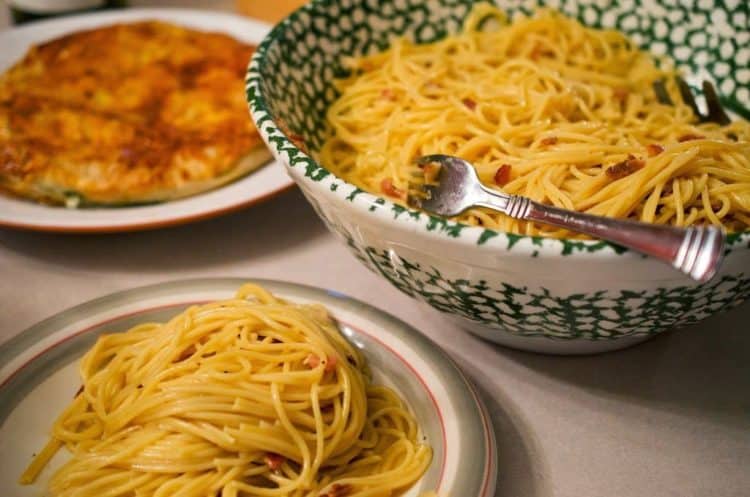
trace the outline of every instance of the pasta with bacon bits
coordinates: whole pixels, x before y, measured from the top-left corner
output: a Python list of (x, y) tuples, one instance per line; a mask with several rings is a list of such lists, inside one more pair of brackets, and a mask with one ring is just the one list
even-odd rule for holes
[(53, 474), (48, 486), (48, 495), (58, 497), (207, 497), (327, 497), (398, 496), (416, 482), (431, 463), (432, 449), (423, 442), (415, 419), (392, 389), (371, 384), (364, 356), (343, 337), (323, 306), (290, 304), (251, 284), (242, 287), (233, 299), (191, 307), (166, 323), (141, 324), (125, 332), (102, 335), (81, 361), (82, 389), (53, 425), (52, 438), (20, 479), (30, 484), (60, 447), (67, 446), (72, 457)]
[[(452, 154), (473, 163), (484, 185), (551, 205), (599, 215), (673, 225), (716, 224), (733, 233), (750, 227), (750, 123), (739, 118), (728, 125), (700, 124), (690, 108), (682, 102), (667, 59), (660, 65), (619, 31), (591, 29), (550, 9), (509, 22), (503, 12), (488, 4), (477, 4), (466, 20), (463, 31), (434, 43), (418, 45), (400, 38), (385, 52), (350, 60), (351, 76), (336, 82), (341, 94), (326, 113), (331, 132), (316, 158), (337, 175), (362, 189), (405, 204), (408, 184), (421, 174), (414, 159), (429, 154)], [(519, 234), (569, 238), (581, 236), (553, 227), (525, 222), (479, 208), (461, 214), (458, 221)], [(663, 79), (675, 105), (659, 104), (651, 84)]]

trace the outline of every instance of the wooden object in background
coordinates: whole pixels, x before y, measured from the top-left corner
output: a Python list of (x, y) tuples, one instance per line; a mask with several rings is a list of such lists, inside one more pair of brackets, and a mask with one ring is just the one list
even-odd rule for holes
[(291, 13), (292, 11), (306, 3), (305, 0), (275, 0), (271, 1), (259, 0), (236, 0), (237, 10), (241, 13), (245, 15), (272, 23), (276, 23)]

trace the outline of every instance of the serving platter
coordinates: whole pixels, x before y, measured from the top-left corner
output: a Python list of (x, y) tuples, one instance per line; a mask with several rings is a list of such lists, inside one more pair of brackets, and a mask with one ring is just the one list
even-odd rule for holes
[[(183, 199), (156, 204), (113, 208), (109, 207), (77, 209), (43, 205), (6, 195), (0, 193), (0, 226), (41, 231), (64, 232), (116, 232), (158, 228), (213, 217), (261, 202), (278, 194), (291, 187), (293, 183), (280, 164), (272, 161), (254, 172), (220, 188)], [(172, 8), (146, 9), (113, 11), (80, 15), (38, 22), (0, 32), (0, 71), (4, 71), (23, 56), (31, 45), (79, 30), (119, 23), (151, 19), (165, 21), (200, 30), (222, 32), (248, 43), (258, 45), (270, 28), (268, 24), (235, 15), (208, 11)]]
[(496, 446), (491, 424), (482, 402), (473, 387), (445, 352), (412, 327), (369, 305), (332, 291), (285, 282), (235, 278), (189, 280), (163, 283), (112, 294), (77, 306), (34, 325), (0, 347), (0, 495), (7, 497), (42, 496), (45, 482), (66, 457), (64, 449), (59, 452), (33, 485), (20, 486), (18, 478), (35, 453), (46, 443), (51, 425), (58, 414), (70, 401), (80, 384), (77, 371), (78, 361), (100, 333), (124, 331), (137, 323), (166, 320), (193, 304), (231, 297), (244, 282), (252, 281), (288, 300), (305, 303), (316, 302), (325, 305), (337, 320), (344, 335), (363, 352), (373, 372), (374, 382), (393, 387), (408, 404), (433, 450), (433, 459), (423, 478), (404, 495), (413, 497), (432, 490), (441, 496), (488, 497), (494, 494), (496, 471)]

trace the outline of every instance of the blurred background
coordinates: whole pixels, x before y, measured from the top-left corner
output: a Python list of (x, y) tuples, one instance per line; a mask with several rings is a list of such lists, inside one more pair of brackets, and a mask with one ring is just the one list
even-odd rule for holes
[(198, 8), (241, 13), (271, 23), (275, 23), (283, 18), (305, 2), (304, 0), (275, 0), (271, 1), (263, 0), (4, 0), (4, 6), (0, 12), (0, 27), (6, 27), (14, 23), (31, 22), (39, 18), (59, 15), (65, 12), (75, 13), (83, 11), (122, 7), (175, 7)]
[[(303, 0), (276, 0), (270, 1), (248, 0), (236, 0), (235, 5), (237, 10), (242, 13), (252, 17), (275, 23), (306, 2)], [(222, 2), (226, 4), (231, 2)]]

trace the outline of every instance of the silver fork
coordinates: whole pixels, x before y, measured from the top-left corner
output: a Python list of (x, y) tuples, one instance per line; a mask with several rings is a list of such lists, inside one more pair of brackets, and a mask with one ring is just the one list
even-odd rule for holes
[(441, 216), (451, 217), (459, 214), (472, 207), (478, 206), (496, 210), (514, 218), (548, 224), (609, 241), (666, 262), (699, 282), (707, 282), (716, 273), (724, 254), (725, 234), (720, 228), (713, 226), (699, 226), (680, 228), (597, 216), (540, 204), (525, 197), (492, 191), (481, 184), (473, 166), (465, 160), (451, 156), (438, 154), (421, 157), (418, 161), (419, 165), (436, 164), (440, 166), (436, 185), (419, 185), (417, 194), (409, 194), (408, 201), (410, 205)]
[[(690, 87), (686, 81), (679, 76), (675, 76), (675, 81), (678, 87), (683, 102), (688, 105), (701, 123), (710, 122), (714, 122), (723, 125), (729, 124), (731, 120), (724, 110), (714, 86), (710, 81), (704, 80), (702, 83), (703, 94), (705, 99), (707, 111), (705, 115), (701, 113), (695, 99)], [(675, 105), (666, 88), (666, 84), (664, 80), (655, 80), (652, 85), (658, 101), (663, 104), (668, 105)]]

